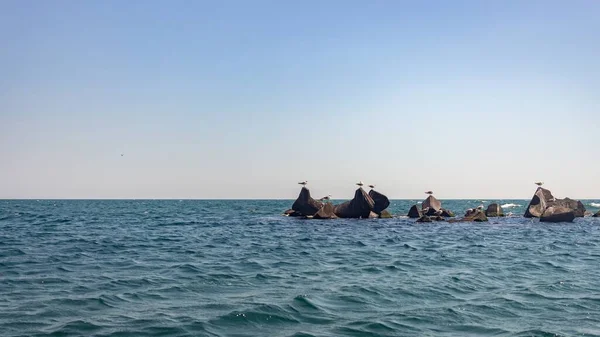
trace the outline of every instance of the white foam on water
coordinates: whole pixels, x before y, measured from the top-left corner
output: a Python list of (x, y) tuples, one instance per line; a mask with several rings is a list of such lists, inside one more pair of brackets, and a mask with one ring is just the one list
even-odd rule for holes
[(593, 207), (600, 208), (600, 203), (590, 203), (589, 205)]
[(501, 208), (509, 208), (522, 207), (522, 205), (512, 203), (509, 203), (501, 205)]

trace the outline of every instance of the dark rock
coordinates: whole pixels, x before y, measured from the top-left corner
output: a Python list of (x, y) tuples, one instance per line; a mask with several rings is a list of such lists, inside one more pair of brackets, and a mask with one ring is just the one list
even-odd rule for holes
[(445, 218), (441, 217), (443, 216), (438, 215), (430, 218), (434, 221), (445, 221)]
[(423, 215), (423, 216), (419, 218), (416, 222), (421, 223), (430, 222), (434, 221), (431, 218), (425, 215)]
[(458, 222), (484, 222), (488, 221), (488, 219), (483, 211), (479, 209), (468, 209), (464, 218), (457, 220), (450, 220), (449, 222), (453, 223)]
[(553, 202), (549, 202), (549, 206), (556, 206), (563, 207), (571, 209), (574, 213), (575, 217), (584, 217), (586, 211), (585, 207), (581, 201), (574, 200), (567, 197), (568, 198), (561, 199), (557, 199)]
[(575, 218), (575, 212), (571, 209), (566, 207), (558, 206), (549, 206), (545, 211), (540, 218), (540, 222), (572, 222)]
[(356, 190), (355, 195), (353, 199), (344, 203), (334, 206), (334, 211), (337, 216), (341, 218), (368, 218), (371, 212), (374, 208), (375, 203), (371, 197), (361, 188)]
[(439, 211), (441, 211), (441, 214), (439, 214), (443, 217), (455, 217), (455, 214), (451, 211), (443, 208)]
[(600, 211), (599, 211), (592, 216), (594, 217), (600, 217)]
[(390, 211), (385, 210), (383, 211), (379, 214), (379, 218), (385, 219), (390, 218), (392, 218), (393, 217), (391, 213), (388, 212)]
[(289, 209), (287, 210), (283, 213), (283, 215), (288, 216), (290, 216), (296, 212), (292, 209)]
[(500, 217), (504, 216), (503, 210), (502, 209), (499, 204), (495, 203), (488, 205), (486, 212), (485, 210), (485, 215), (488, 217)]
[(389, 207), (390, 203), (389, 199), (384, 195), (380, 193), (373, 190), (370, 190), (368, 194), (373, 200), (375, 204), (374, 205), (373, 212), (380, 214), (382, 212)]
[(306, 187), (302, 187), (301, 191), (298, 197), (292, 206), (292, 209), (301, 215), (311, 215), (311, 216), (315, 214), (323, 207), (323, 203), (314, 199), (310, 195), (310, 191)]
[(556, 207), (571, 209), (576, 217), (584, 217), (586, 211), (584, 205), (579, 201), (568, 198), (562, 199), (556, 199), (549, 190), (539, 187), (527, 208), (524, 216), (528, 218), (535, 217), (540, 217), (543, 215), (547, 208), (555, 206)]
[(339, 218), (335, 215), (334, 211), (334, 207), (331, 203), (327, 203), (314, 215), (313, 219), (334, 219)]
[(489, 220), (488, 219), (485, 214), (482, 210), (476, 209), (473, 213), (464, 219), (464, 220), (469, 221), (482, 222), (486, 222)]
[(537, 217), (541, 217), (545, 210), (548, 206), (548, 201), (554, 201), (555, 199), (549, 190), (545, 189), (539, 186), (536, 191), (525, 212), (524, 217), (528, 218)]
[(419, 218), (423, 215), (421, 211), (418, 207), (417, 205), (413, 205), (410, 209), (408, 213), (408, 217), (411, 218)]
[(429, 216), (432, 216), (439, 215), (439, 210), (434, 210), (436, 209), (432, 208), (429, 207), (422, 210), (422, 214)]
[(434, 212), (436, 212), (441, 209), (441, 202), (437, 199), (431, 195), (424, 200), (421, 206), (424, 211), (427, 208), (433, 209)]

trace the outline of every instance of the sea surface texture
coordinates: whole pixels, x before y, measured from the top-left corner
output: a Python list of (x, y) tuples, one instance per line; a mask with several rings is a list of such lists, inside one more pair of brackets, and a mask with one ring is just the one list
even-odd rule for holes
[[(304, 220), (280, 216), (293, 201), (120, 200), (114, 201), (0, 200), (0, 336), (409, 336), (600, 336), (600, 218), (580, 218), (569, 224), (546, 224), (522, 217), (527, 200), (487, 200), (505, 205), (505, 211), (520, 215), (490, 219), (489, 223), (438, 223), (418, 224), (407, 218), (363, 220)], [(443, 205), (459, 214), (482, 203), (478, 200), (448, 200)], [(396, 215), (405, 214), (415, 201), (394, 199), (389, 210)], [(589, 211), (597, 212), (598, 200), (583, 201)]]

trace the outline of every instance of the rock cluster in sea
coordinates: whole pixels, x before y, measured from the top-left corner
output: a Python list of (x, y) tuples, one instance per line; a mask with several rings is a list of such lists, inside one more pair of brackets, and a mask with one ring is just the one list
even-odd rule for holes
[(585, 217), (586, 210), (582, 202), (568, 198), (560, 199), (556, 199), (549, 190), (539, 187), (536, 191), (525, 212), (524, 217), (529, 218), (539, 218), (541, 222), (572, 222), (577, 217)]
[[(290, 209), (283, 213), (287, 216), (320, 219), (351, 218), (392, 218), (391, 214), (386, 210), (390, 204), (388, 197), (383, 194), (372, 189), (368, 193), (361, 187), (356, 190), (353, 199), (334, 206), (329, 200), (324, 201), (313, 199), (308, 188), (302, 187), (299, 195)], [(582, 202), (568, 198), (556, 199), (549, 190), (539, 187), (536, 191), (525, 211), (524, 218), (539, 218), (541, 222), (573, 222), (576, 217), (582, 217), (586, 216), (586, 210)], [(489, 217), (505, 217), (502, 207), (496, 203), (491, 203), (484, 211), (483, 206), (467, 210), (464, 216), (459, 219), (447, 219), (455, 217), (455, 213), (442, 207), (442, 202), (430, 194), (420, 205), (412, 205), (408, 213), (408, 217), (416, 219), (418, 223), (439, 221), (458, 222), (487, 222)], [(600, 212), (597, 212), (593, 217), (600, 217)]]
[(386, 210), (390, 203), (389, 199), (384, 195), (372, 189), (368, 194), (361, 186), (356, 191), (353, 199), (338, 205), (333, 205), (330, 201), (322, 202), (314, 199), (310, 196), (310, 192), (307, 187), (302, 187), (300, 194), (292, 206), (292, 209), (286, 211), (284, 214), (288, 216), (297, 216), (309, 218), (320, 219), (349, 218), (392, 218), (391, 214)]

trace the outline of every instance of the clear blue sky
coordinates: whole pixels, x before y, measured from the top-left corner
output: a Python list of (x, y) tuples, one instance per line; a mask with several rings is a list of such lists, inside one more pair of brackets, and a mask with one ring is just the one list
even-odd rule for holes
[(535, 189), (533, 182), (542, 179), (558, 197), (600, 198), (600, 161), (597, 147), (600, 142), (600, 1), (58, 1), (2, 0), (0, 8), (0, 198), (296, 198), (299, 181), (307, 179), (316, 197), (331, 193), (336, 198), (351, 198), (356, 180), (377, 184), (381, 191), (395, 198), (420, 198), (431, 188), (439, 198), (529, 198)]

